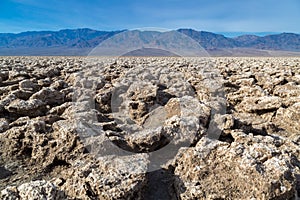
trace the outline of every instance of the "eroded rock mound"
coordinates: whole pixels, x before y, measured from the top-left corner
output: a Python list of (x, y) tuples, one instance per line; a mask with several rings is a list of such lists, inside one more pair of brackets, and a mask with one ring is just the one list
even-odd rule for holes
[[(225, 142), (215, 141), (211, 141), (204, 139), (199, 141), (196, 147), (185, 150), (178, 156), (175, 171), (176, 178), (175, 183), (178, 198), (183, 199), (272, 199), (276, 198), (281, 199), (289, 199), (294, 197), (297, 180), (293, 173), (298, 170), (293, 160), (299, 155), (299, 147), (281, 139), (273, 136), (259, 136), (247, 135), (242, 132), (232, 132), (234, 142), (229, 144)], [(289, 150), (291, 144), (295, 148), (294, 151)]]

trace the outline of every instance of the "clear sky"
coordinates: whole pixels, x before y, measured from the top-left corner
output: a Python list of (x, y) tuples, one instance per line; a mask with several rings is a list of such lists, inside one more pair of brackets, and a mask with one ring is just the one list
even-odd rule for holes
[(100, 30), (112, 30), (131, 29), (143, 27), (159, 27), (171, 29), (184, 28), (192, 28), (198, 30), (205, 30), (215, 32), (293, 32), (300, 33), (300, 0), (0, 0), (0, 32), (17, 32), (33, 30), (56, 30), (70, 28), (90, 28)]

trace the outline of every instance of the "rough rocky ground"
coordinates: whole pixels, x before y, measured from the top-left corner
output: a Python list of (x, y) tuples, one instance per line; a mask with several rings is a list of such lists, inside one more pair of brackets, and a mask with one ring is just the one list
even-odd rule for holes
[(101, 58), (59, 57), (0, 57), (0, 199), (164, 199), (296, 199), (300, 191), (300, 58)]

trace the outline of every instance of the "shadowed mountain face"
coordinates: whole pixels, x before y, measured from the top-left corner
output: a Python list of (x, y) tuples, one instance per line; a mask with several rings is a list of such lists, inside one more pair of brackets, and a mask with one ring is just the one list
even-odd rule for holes
[(122, 31), (99, 31), (88, 29), (76, 29), (72, 30), (66, 29), (67, 30), (53, 31), (41, 31), (25, 32), (17, 34), (9, 34), (11, 33), (6, 34), (4, 33), (0, 34), (0, 47), (15, 48), (34, 48), (55, 47), (73, 47), (82, 48), (93, 47), (97, 45), (106, 39)]
[[(18, 34), (4, 33), (0, 33), (0, 55), (87, 55), (98, 45), (110, 38), (125, 31), (100, 31), (89, 29), (78, 29), (70, 30), (51, 31), (24, 32)], [(234, 38), (225, 37), (224, 35), (190, 29), (178, 29), (177, 31), (189, 37), (195, 41), (212, 55), (225, 55), (229, 56), (240, 55), (268, 55), (269, 51), (276, 51), (278, 55), (281, 55), (280, 51), (300, 52), (300, 34), (284, 33), (261, 37), (254, 35), (244, 35)], [(155, 31), (133, 31), (128, 34), (131, 38), (127, 39), (129, 46), (134, 44), (151, 42), (159, 33)], [(165, 52), (160, 52), (151, 47), (145, 46), (145, 48), (131, 50), (124, 55), (131, 56), (149, 56), (153, 54), (153, 56), (176, 56)], [(180, 44), (180, 40), (176, 40), (175, 30), (168, 33), (159, 34), (160, 42), (164, 41), (168, 44), (174, 44), (178, 46), (187, 44)], [(165, 46), (162, 42), (159, 46)], [(166, 48), (157, 48), (164, 50)]]
[(239, 36), (235, 38), (235, 41), (238, 42), (239, 46), (242, 46), (247, 47), (252, 45), (261, 37), (254, 35), (241, 35), (243, 36)]
[(251, 43), (251, 47), (257, 48), (260, 49), (266, 49), (283, 50), (296, 51), (300, 51), (300, 36), (299, 34), (287, 33), (281, 33), (283, 34), (264, 36), (266, 37), (259, 38)]
[(226, 37), (222, 35), (209, 32), (201, 31), (196, 31), (192, 29), (178, 29), (178, 32), (180, 32), (192, 38), (201, 44), (205, 49), (224, 48), (231, 48), (236, 47), (238, 46), (238, 42), (231, 38), (226, 38)]
[(178, 31), (187, 35), (191, 37), (200, 43), (205, 49), (226, 48), (251, 48), (255, 49), (276, 50), (300, 51), (300, 35), (291, 33), (283, 33), (274, 35), (270, 35), (262, 37), (257, 36), (253, 35), (245, 35), (234, 38), (228, 38), (222, 35), (208, 32), (201, 31), (197, 31), (190, 29), (179, 29)]

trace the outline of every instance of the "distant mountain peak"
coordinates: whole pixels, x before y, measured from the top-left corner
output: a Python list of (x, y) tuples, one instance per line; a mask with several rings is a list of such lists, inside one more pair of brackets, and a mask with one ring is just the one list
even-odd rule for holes
[[(30, 31), (19, 33), (0, 33), (0, 55), (26, 55), (31, 53), (34, 54), (43, 54), (47, 55), (47, 52), (52, 51), (56, 53), (53, 49), (56, 48), (66, 50), (60, 52), (67, 52), (67, 54), (72, 54), (72, 52), (79, 52), (75, 55), (82, 55), (95, 47), (107, 39), (119, 33), (126, 31), (127, 30), (113, 31), (100, 31), (87, 28), (80, 28), (76, 29), (65, 29), (57, 31)], [(208, 51), (220, 52), (220, 51), (243, 48), (258, 50), (275, 50), (300, 52), (300, 35), (295, 33), (289, 33), (287, 32), (262, 36), (247, 34), (232, 38), (226, 37), (221, 34), (214, 33), (207, 31), (199, 31), (189, 28), (182, 28), (177, 30), (179, 32), (191, 38), (200, 44), (205, 49)], [(148, 31), (147, 34), (156, 34), (155, 30), (151, 31)], [(137, 30), (136, 34), (139, 33), (143, 30)], [(58, 55), (60, 50), (56, 50)], [(72, 48), (72, 51), (67, 50)]]

